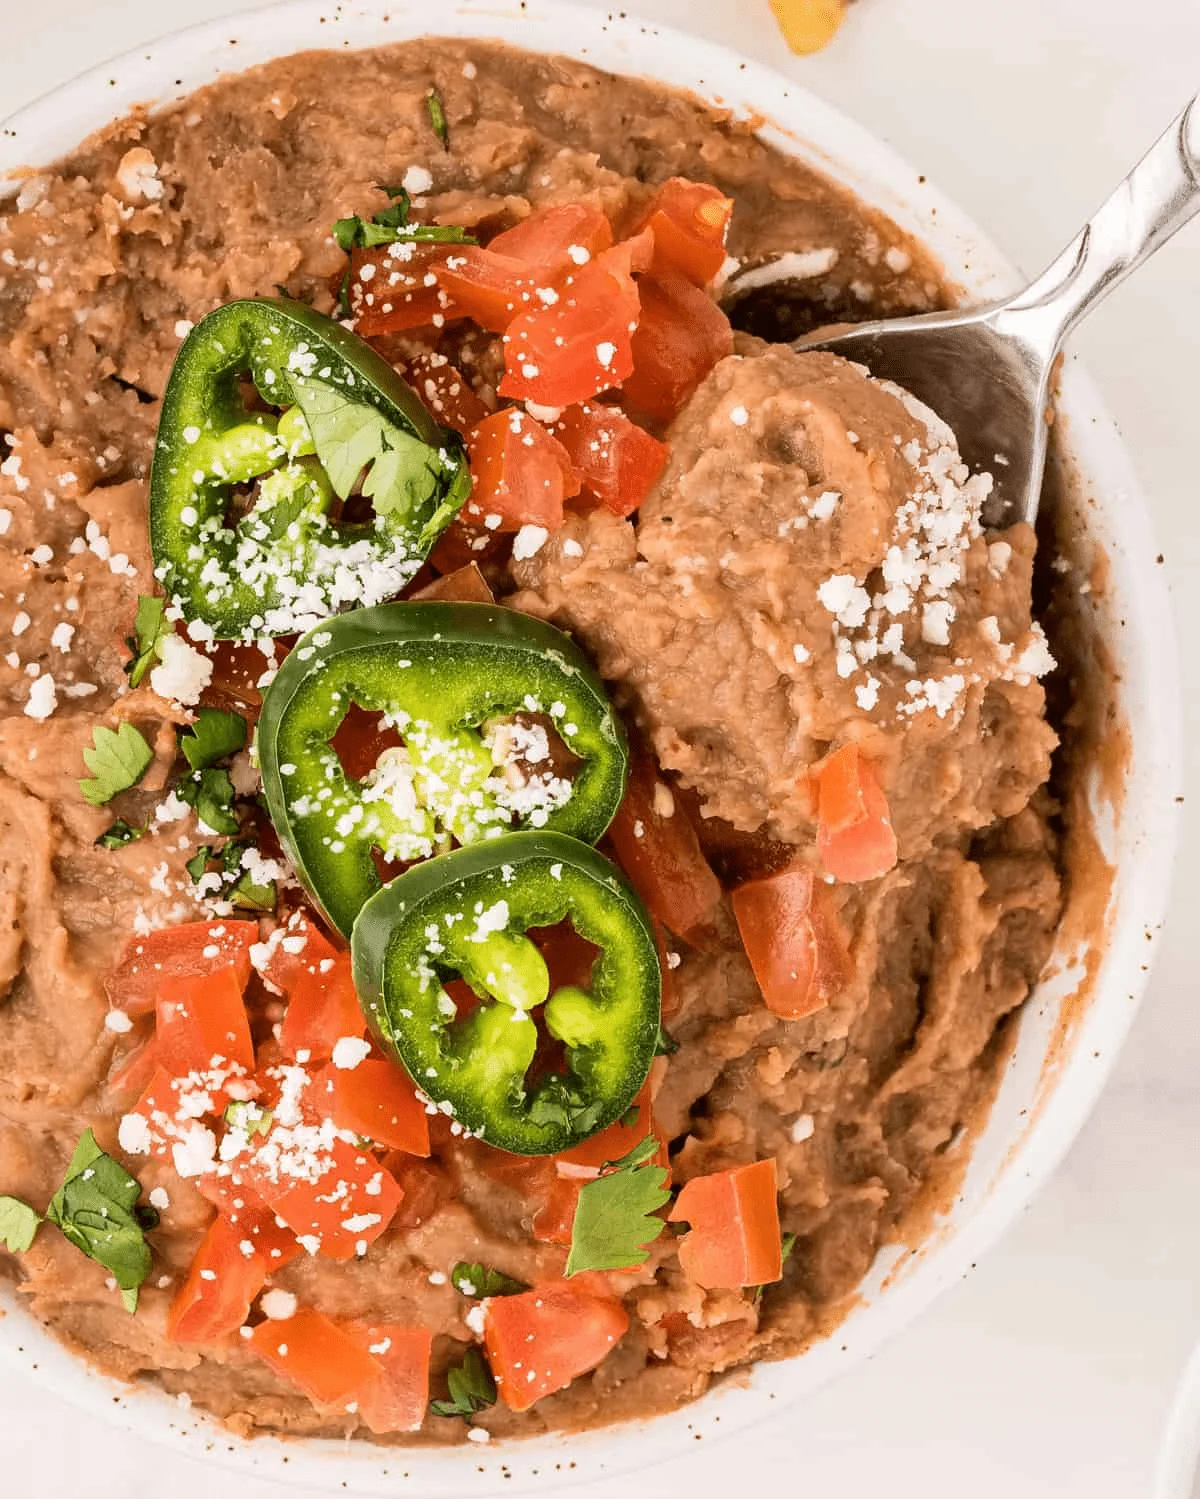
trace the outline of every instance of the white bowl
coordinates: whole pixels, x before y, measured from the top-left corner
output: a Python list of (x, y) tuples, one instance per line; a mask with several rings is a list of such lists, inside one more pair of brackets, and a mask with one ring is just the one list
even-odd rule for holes
[[(837, 1335), (791, 1361), (764, 1365), (676, 1414), (587, 1434), (443, 1451), (386, 1450), (359, 1443), (238, 1439), (158, 1392), (115, 1385), (64, 1351), (20, 1309), (0, 1319), (0, 1357), (18, 1362), (29, 1378), (141, 1435), (243, 1470), (364, 1494), (393, 1494), (402, 1476), (426, 1496), (487, 1492), (505, 1477), (508, 1492), (638, 1469), (692, 1447), (697, 1432), (713, 1438), (743, 1428), (867, 1356), (965, 1271), (1010, 1223), (1062, 1158), (1099, 1093), (1137, 1007), (1165, 907), (1179, 787), (1179, 710), (1172, 630), (1144, 500), (1118, 434), (1091, 384), (1074, 364), (1067, 363), (1060, 406), (1091, 536), (1107, 554), (1111, 568), (1101, 624), (1119, 679), (1120, 707), (1134, 737), (1119, 807), (1105, 807), (1098, 777), (1093, 797), (1106, 854), (1118, 871), (1101, 951), (1093, 951), (1093, 985), (1084, 1003), (1082, 953), (1060, 947), (1053, 976), (1029, 1000), (988, 1126), (977, 1141), (953, 1209), (916, 1251), (883, 1254)], [(10, 118), (0, 132), (0, 177), (52, 161), (115, 116), (142, 102), (167, 103), (224, 73), (306, 48), (359, 48), (428, 34), (496, 39), (533, 50), (565, 54), (616, 72), (649, 76), (761, 120), (767, 140), (819, 167), (894, 219), (928, 246), (969, 301), (991, 298), (1019, 284), (1014, 269), (961, 212), (867, 132), (787, 79), (717, 46), (647, 23), (550, 0), (430, 7), (415, 0), (335, 4), (330, 0), (298, 1), (192, 28), (91, 71)]]

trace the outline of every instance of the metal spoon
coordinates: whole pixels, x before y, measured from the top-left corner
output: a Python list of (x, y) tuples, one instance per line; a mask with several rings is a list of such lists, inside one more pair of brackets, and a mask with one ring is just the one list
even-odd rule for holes
[[(1196, 97), (1053, 264), (1024, 290), (1008, 300), (968, 312), (947, 312), (859, 324), (845, 330), (815, 332), (792, 343), (797, 350), (825, 349), (866, 365), (875, 376), (897, 382), (937, 412), (955, 430), (963, 457), (973, 470), (991, 470), (996, 484), (983, 513), (986, 525), (998, 527), (1036, 518), (1046, 458), (1053, 368), (1063, 341), (1090, 309), (1200, 210), (1200, 98)], [(727, 300), (738, 293), (736, 277), (727, 290)]]

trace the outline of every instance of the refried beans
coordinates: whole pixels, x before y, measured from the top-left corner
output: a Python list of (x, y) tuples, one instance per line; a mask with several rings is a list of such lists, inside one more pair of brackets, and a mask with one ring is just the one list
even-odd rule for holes
[[(703, 925), (662, 938), (672, 1052), (655, 1062), (653, 1111), (674, 1186), (773, 1159), (787, 1260), (767, 1288), (701, 1286), (681, 1265), (682, 1223), (651, 1241), (644, 1265), (587, 1277), (629, 1323), (605, 1358), (525, 1411), (483, 1402), (465, 1413), (497, 1438), (641, 1417), (692, 1401), (729, 1369), (794, 1354), (835, 1326), (880, 1247), (901, 1237), (991, 1100), (1017, 1012), (1049, 957), (1062, 906), (1061, 830), (1047, 785), (1057, 742), (1040, 681), (1055, 661), (1033, 611), (1034, 534), (981, 528), (986, 478), (966, 474), (951, 432), (903, 392), (828, 354), (798, 354), (742, 332), (670, 424), (647, 423), (670, 447), (664, 471), (634, 515), (569, 503), (564, 523), (477, 548), (482, 594), (568, 632), (596, 666), (629, 730), (657, 822), (685, 826), (722, 884)], [(446, 41), (288, 58), (214, 84), (161, 114), (123, 119), (23, 185), (0, 223), (0, 1192), (44, 1212), (85, 1129), (141, 1183), (153, 1263), (131, 1318), (105, 1269), (47, 1225), (25, 1252), (0, 1259), (34, 1316), (101, 1369), (187, 1396), (238, 1431), (371, 1435), (355, 1403), (312, 1400), (238, 1337), (204, 1347), (168, 1336), (168, 1316), (215, 1210), (177, 1159), (128, 1149), (129, 1067), (153, 1026), (106, 986), (131, 938), (214, 914), (189, 864), (212, 839), (176, 786), (179, 738), (196, 704), (161, 667), (131, 686), (129, 642), (140, 597), (155, 593), (146, 497), (161, 400), (179, 344), (206, 313), (235, 298), (286, 296), (332, 314), (346, 258), (329, 233), (335, 220), (384, 208), (383, 183), (405, 184), (420, 223), (462, 226), (483, 242), (548, 205), (588, 202), (627, 236), (667, 178), (711, 184), (734, 201), (726, 250), (744, 269), (791, 252), (812, 272), (791, 312), (803, 325), (932, 309), (950, 299), (935, 267), (894, 225), (730, 118), (661, 87), (495, 46)], [(481, 1338), (481, 1307), (450, 1276), (465, 1261), (531, 1286), (560, 1282), (569, 1242), (536, 1235), (553, 1183), (542, 1168), (451, 1131), (435, 1117), (430, 1157), (383, 1158), (405, 1194), (385, 1233), (344, 1262), (304, 1252), (274, 1273), (255, 1323), (309, 1307), (338, 1322), (423, 1329), (432, 1338), (432, 1395)], [(806, 1014), (769, 1009), (742, 942), (732, 891), (795, 868), (816, 873), (814, 907), (839, 935), (841, 968)], [(875, 765), (897, 846), (892, 868), (864, 881), (822, 879), (814, 773), (838, 745)], [(504, 349), (495, 335), (450, 324), (375, 340), (450, 426), (454, 418), (414, 373), (451, 360), (482, 411), (495, 410)], [(94, 807), (78, 789), (95, 729), (135, 725), (153, 757), (137, 785)], [(251, 712), (274, 661), (239, 647), (200, 700)], [(245, 995), (255, 1044), (270, 1049), (283, 1017), (280, 996), (253, 976)], [(436, 1412), (399, 1441), (459, 1442), (468, 1423)], [(253, 797), (258, 773), (244, 748), (227, 762), (236, 794)], [(264, 858), (292, 909), (301, 898), (264, 831)], [(104, 847), (115, 815), (145, 835)], [(431, 125), (431, 90), (444, 110), (446, 144)], [(600, 848), (634, 871), (617, 833)], [(256, 914), (265, 945), (275, 918)]]

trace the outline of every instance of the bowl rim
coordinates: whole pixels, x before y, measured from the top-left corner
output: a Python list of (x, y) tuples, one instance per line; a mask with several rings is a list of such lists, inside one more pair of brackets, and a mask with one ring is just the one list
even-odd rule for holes
[[(1100, 1094), (1148, 980), (1147, 958), (1165, 910), (1178, 814), (1182, 733), (1174, 634), (1146, 503), (1116, 428), (1087, 375), (1068, 357), (1060, 405), (1072, 438), (1104, 480), (1098, 508), (1113, 569), (1113, 597), (1122, 603), (1121, 656), (1130, 724), (1154, 724), (1135, 741), (1139, 774), (1123, 814), (1139, 811), (1139, 830), (1119, 871), (1121, 896), (1095, 991), (1033, 1126), (1016, 1142), (986, 1197), (949, 1237), (922, 1247), (914, 1270), (890, 1289), (863, 1330), (852, 1316), (831, 1339), (786, 1362), (756, 1365), (744, 1383), (727, 1383), (682, 1411), (585, 1433), (452, 1448), (393, 1448), (328, 1440), (240, 1439), (157, 1390), (131, 1388), (96, 1373), (53, 1341), (27, 1314), (0, 1317), (0, 1356), (71, 1401), (148, 1439), (249, 1472), (320, 1486), (336, 1470), (349, 1492), (391, 1494), (402, 1481), (430, 1495), (480, 1494), (507, 1480), (509, 1488), (594, 1481), (693, 1450), (696, 1440), (739, 1432), (872, 1352), (978, 1261), (1056, 1168)], [(562, 0), (505, 0), (447, 5), (432, 28), (419, 0), (287, 0), (181, 29), (85, 71), (0, 122), (0, 188), (22, 168), (51, 163), (99, 127), (145, 101), (164, 108), (218, 75), (311, 48), (364, 47), (428, 36), (507, 42), (530, 51), (556, 52), (613, 72), (643, 76), (754, 118), (763, 138), (821, 170), (886, 214), (933, 252), (967, 297), (982, 301), (1015, 289), (1021, 282), (1010, 262), (961, 210), (870, 132), (789, 78), (720, 45), (626, 14), (609, 14)]]

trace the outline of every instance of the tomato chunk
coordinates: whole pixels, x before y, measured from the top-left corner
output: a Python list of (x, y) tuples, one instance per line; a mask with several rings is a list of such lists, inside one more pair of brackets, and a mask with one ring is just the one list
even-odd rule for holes
[[(338, 1039), (363, 1036), (367, 1027), (353, 983), (349, 952), (338, 949), (303, 911), (295, 911), (269, 941), (267, 956), (259, 969), (266, 984), (289, 1000), (278, 1038), (284, 1055), (292, 1059), (306, 1050), (312, 1060), (328, 1059)], [(333, 740), (348, 774), (361, 776), (374, 766), (383, 749), (400, 742), (392, 730), (380, 730), (368, 715), (353, 716), (353, 709)]]
[(598, 207), (584, 203), (571, 203), (536, 210), (518, 224), (494, 237), (487, 246), (492, 251), (539, 268), (546, 274), (568, 271), (577, 264), (578, 250), (586, 251), (591, 258), (612, 246), (612, 230), (608, 218)]
[(196, 922), (163, 928), (129, 940), (115, 968), (105, 977), (104, 984), (110, 1002), (132, 1016), (153, 1012), (162, 979), (210, 974), (225, 966), (234, 966), (243, 989), (251, 972), (249, 949), (260, 939), (257, 922), (223, 920), (214, 922)]
[(669, 1221), (689, 1223), (690, 1230), (679, 1243), (679, 1260), (685, 1274), (699, 1286), (709, 1289), (763, 1285), (782, 1278), (782, 1253), (774, 1158), (769, 1159), (695, 1178), (683, 1186), (670, 1213)]
[(113, 1093), (140, 1094), (147, 1086), (159, 1066), (155, 1039), (151, 1037), (128, 1053), (109, 1078), (108, 1086)]
[(826, 759), (818, 774), (818, 847), (825, 869), (839, 881), (860, 882), (878, 878), (893, 868), (897, 860), (897, 843), (887, 802), (875, 765), (862, 754), (856, 744), (847, 744)]
[(306, 1050), (311, 1059), (318, 1060), (331, 1056), (338, 1039), (359, 1038), (365, 1033), (366, 1023), (353, 982), (351, 960), (349, 952), (339, 952), (327, 971), (305, 971), (294, 982), (280, 1032), (280, 1045), (285, 1055), (293, 1057)]
[(837, 917), (830, 906), (830, 893), (808, 868), (798, 867), (740, 885), (730, 898), (742, 941), (768, 1009), (789, 1019), (801, 1018), (827, 1005), (852, 975), (849, 957)]
[(420, 1430), (428, 1404), (432, 1338), (429, 1330), (392, 1323), (365, 1326), (348, 1322), (341, 1330), (368, 1352), (381, 1367), (382, 1376), (359, 1396), (359, 1413), (366, 1424), (375, 1434)]
[(550, 1282), (518, 1295), (491, 1298), (484, 1303), (485, 1348), (501, 1401), (513, 1411), (526, 1411), (538, 1400), (570, 1385), (575, 1378), (597, 1366), (627, 1331), (630, 1321), (619, 1299), (578, 1288), (567, 1282)]
[(662, 473), (669, 454), (669, 447), (628, 419), (616, 407), (586, 404), (570, 407), (552, 429), (579, 475), (584, 490), (617, 515), (626, 516), (637, 510)]
[(708, 285), (721, 269), (725, 259), (725, 241), (734, 206), (733, 201), (711, 185), (676, 177), (664, 182), (650, 204), (642, 224), (654, 234), (655, 248), (652, 270), (657, 273), (679, 273), (700, 288)]
[(495, 595), (477, 564), (470, 562), (464, 566), (436, 578), (412, 596), (413, 600), (432, 601), (495, 603)]
[(517, 315), (538, 304), (537, 291), (553, 291), (552, 282), (538, 274), (538, 268), (490, 248), (463, 246), (455, 250), (438, 271), (438, 280), (460, 310), (488, 331), (502, 333)]
[(631, 755), (630, 774), (626, 794), (608, 833), (619, 862), (654, 917), (676, 935), (685, 937), (710, 923), (720, 899), (721, 886), (703, 854), (694, 829), (686, 813), (659, 775), (655, 760), (646, 750), (635, 747)]
[(623, 384), (623, 400), (626, 407), (662, 423), (671, 421), (716, 363), (733, 352), (733, 335), (728, 319), (709, 295), (678, 274), (648, 275), (640, 281), (641, 317), (632, 339), (633, 371)]
[(249, 1157), (241, 1170), (242, 1179), (292, 1231), (306, 1249), (340, 1261), (355, 1258), (359, 1245), (369, 1245), (386, 1230), (403, 1196), (395, 1180), (379, 1163), (339, 1140), (288, 1170), (288, 1162), (277, 1163), (269, 1135), (268, 1146)]
[(400, 372), (416, 392), (436, 421), (464, 434), (488, 414), (488, 408), (475, 392), (461, 371), (444, 356), (432, 351), (415, 354), (405, 359), (399, 368)]
[(447, 321), (462, 315), (437, 279), (448, 257), (461, 247), (403, 241), (391, 245), (352, 251), (349, 268), (349, 301), (356, 332), (365, 339), (435, 324), (435, 319)]
[(466, 435), (473, 488), (463, 513), (467, 522), (482, 525), (498, 516), (500, 523), (485, 527), (490, 530), (515, 531), (525, 524), (537, 524), (551, 531), (562, 524), (564, 500), (579, 493), (579, 480), (564, 449), (535, 418), (513, 408), (492, 414)]
[(293, 1383), (317, 1405), (342, 1407), (371, 1393), (382, 1377), (382, 1367), (357, 1337), (315, 1309), (300, 1306), (291, 1318), (265, 1321), (257, 1325), (248, 1341), (249, 1348), (283, 1378)]
[(233, 1336), (245, 1322), (252, 1303), (272, 1273), (300, 1254), (300, 1247), (292, 1236), (283, 1234), (268, 1215), (260, 1214), (263, 1222), (251, 1225), (246, 1214), (238, 1224), (221, 1215), (214, 1219), (200, 1245), (185, 1280), (174, 1299), (167, 1318), (167, 1336), (178, 1343), (217, 1344)]
[(256, 1062), (243, 996), (243, 985), (237, 969), (231, 965), (208, 975), (170, 976), (160, 982), (156, 1007), (156, 1046), (158, 1063), (172, 1076), (181, 1077), (232, 1064), (252, 1074)]
[(499, 386), (500, 395), (559, 408), (586, 400), (624, 381), (634, 370), (632, 331), (639, 319), (639, 292), (631, 273), (652, 254), (652, 239), (648, 234), (643, 242), (628, 241), (602, 253), (565, 281), (554, 304), (523, 313), (509, 325), (505, 351), (505, 374)]
[(209, 684), (202, 693), (202, 704), (236, 712), (251, 718), (257, 718), (262, 702), (262, 692), (257, 683), (274, 663), (274, 654), (268, 656), (257, 646), (235, 641), (218, 641), (208, 647), (214, 670)]
[(429, 1118), (406, 1072), (388, 1059), (368, 1057), (349, 1070), (330, 1064), (315, 1077), (312, 1085), (314, 1106), (340, 1127), (381, 1145), (417, 1156), (428, 1157), (430, 1153)]

